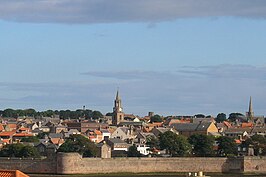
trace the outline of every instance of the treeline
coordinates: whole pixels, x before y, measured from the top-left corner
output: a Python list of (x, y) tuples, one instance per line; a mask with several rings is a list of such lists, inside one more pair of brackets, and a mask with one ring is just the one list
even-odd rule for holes
[(37, 111), (33, 109), (23, 109), (25, 110), (19, 109), (16, 110), (12, 109), (7, 109), (3, 110), (0, 110), (0, 114), (2, 117), (11, 118), (16, 118), (25, 116), (30, 117), (58, 117), (61, 119), (75, 119), (79, 118), (92, 119), (98, 119), (103, 117), (103, 115), (100, 111), (85, 109), (86, 110), (80, 109), (78, 109), (74, 111), (70, 110), (51, 110), (41, 111)]

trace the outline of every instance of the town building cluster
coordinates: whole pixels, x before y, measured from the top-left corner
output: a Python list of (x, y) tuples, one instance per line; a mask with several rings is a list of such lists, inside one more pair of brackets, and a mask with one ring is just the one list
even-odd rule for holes
[[(153, 154), (163, 154), (164, 152), (159, 149), (149, 147), (147, 143), (152, 138), (157, 139), (163, 132), (171, 131), (176, 134), (188, 137), (194, 134), (202, 134), (216, 137), (223, 136), (233, 137), (235, 141), (239, 145), (248, 138), (254, 135), (266, 135), (265, 117), (256, 117), (253, 112), (251, 98), (248, 113), (243, 117), (238, 119), (233, 122), (226, 120), (217, 124), (214, 117), (202, 118), (197, 118), (194, 116), (171, 116), (163, 118), (162, 121), (151, 121), (151, 118), (155, 116), (153, 112), (149, 112), (148, 116), (141, 117), (130, 114), (124, 114), (122, 106), (122, 102), (118, 91), (117, 90), (112, 116), (104, 116), (102, 121), (92, 120), (85, 120), (84, 118), (68, 119), (63, 120), (58, 117), (20, 117), (16, 118), (8, 117), (0, 117), (0, 149), (7, 144), (19, 143), (24, 137), (39, 137), (39, 142), (23, 142), (36, 147), (42, 156), (46, 156), (51, 151), (55, 152), (71, 135), (79, 134), (85, 136), (99, 147), (107, 146), (107, 151), (111, 152), (112, 156), (120, 156), (126, 153), (130, 146), (134, 145), (141, 154), (147, 156)], [(248, 154), (248, 149), (239, 146), (238, 151), (243, 154)], [(110, 154), (105, 157), (110, 157)]]

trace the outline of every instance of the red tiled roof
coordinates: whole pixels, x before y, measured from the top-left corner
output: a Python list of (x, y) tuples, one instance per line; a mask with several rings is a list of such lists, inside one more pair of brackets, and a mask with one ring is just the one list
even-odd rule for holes
[(17, 125), (15, 124), (7, 124), (7, 126), (11, 129), (16, 129), (17, 127)]
[(3, 139), (2, 142), (7, 143), (5, 144), (10, 144), (10, 139)]
[(251, 122), (246, 122), (248, 123), (243, 122), (241, 125), (242, 128), (251, 127), (253, 127), (253, 123)]
[(29, 177), (29, 176), (23, 173), (18, 170), (0, 170), (0, 176), (3, 177)]
[(237, 144), (241, 144), (241, 140), (236, 139), (235, 142)]
[(29, 131), (31, 129), (23, 127), (22, 127), (20, 128), (19, 129), (19, 130), (24, 131)]
[(98, 130), (96, 130), (94, 131), (96, 135), (102, 135), (102, 132)]
[(17, 132), (13, 131), (3, 131), (5, 132), (0, 132), (0, 137), (7, 136), (11, 136), (15, 134)]
[(228, 127), (229, 128), (233, 127), (232, 126), (228, 121), (223, 121), (224, 125)]
[(60, 138), (51, 138), (51, 142), (56, 145), (61, 144), (65, 143), (64, 142), (64, 140)]

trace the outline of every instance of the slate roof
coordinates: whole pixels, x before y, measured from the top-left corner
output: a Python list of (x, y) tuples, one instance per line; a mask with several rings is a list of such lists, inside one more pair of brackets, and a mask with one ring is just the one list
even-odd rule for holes
[(63, 134), (61, 133), (49, 133), (49, 138), (63, 138)]
[(203, 122), (199, 123), (188, 123), (176, 124), (172, 124), (172, 127), (176, 129), (178, 131), (206, 131), (211, 124), (213, 122)]
[(119, 126), (125, 126), (123, 125), (127, 126), (131, 126), (129, 125), (136, 126), (142, 126), (145, 124), (142, 122), (136, 122), (131, 121), (127, 122), (121, 122), (120, 121)]

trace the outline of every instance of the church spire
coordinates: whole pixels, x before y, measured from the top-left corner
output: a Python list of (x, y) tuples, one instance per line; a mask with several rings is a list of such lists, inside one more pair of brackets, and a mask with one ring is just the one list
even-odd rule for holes
[(247, 117), (248, 121), (253, 121), (254, 115), (252, 104), (252, 97), (250, 96), (249, 104), (249, 108), (247, 113)]
[(253, 112), (252, 103), (252, 97), (250, 95), (249, 108), (249, 112), (252, 113)]
[(120, 100), (119, 91), (119, 89), (117, 89), (116, 98), (116, 100)]
[(119, 123), (124, 121), (124, 115), (122, 106), (122, 102), (120, 97), (119, 94), (119, 90), (117, 90), (116, 97), (114, 101), (113, 113), (112, 122), (113, 125), (118, 125)]

